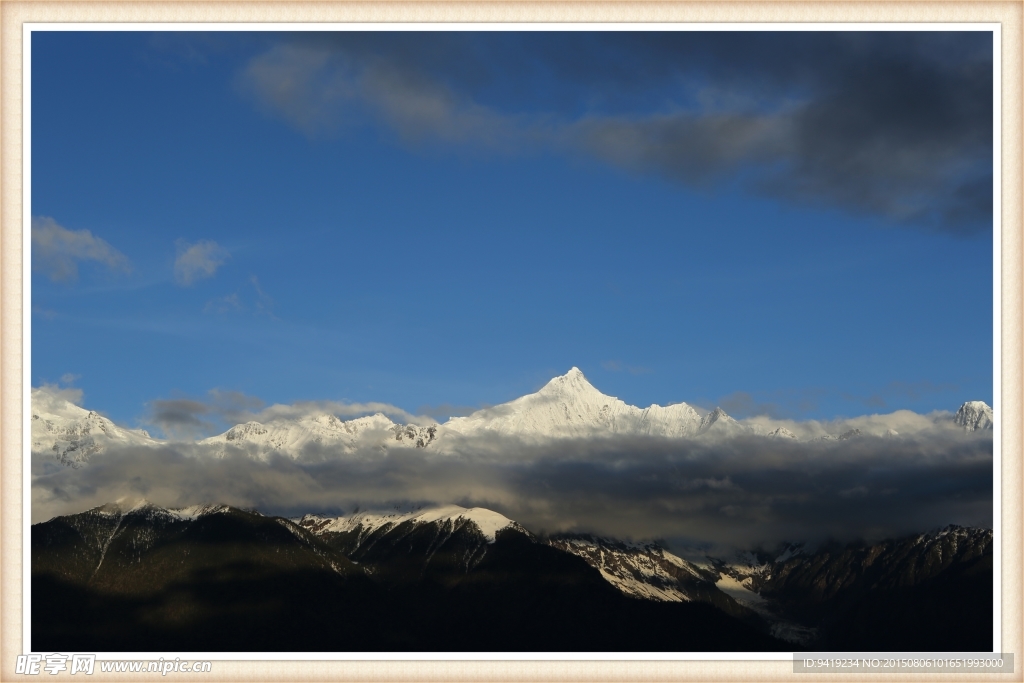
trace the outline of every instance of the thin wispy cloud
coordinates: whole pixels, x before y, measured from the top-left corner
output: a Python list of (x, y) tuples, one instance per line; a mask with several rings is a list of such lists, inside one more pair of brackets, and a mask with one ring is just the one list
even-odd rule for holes
[(244, 307), (241, 302), (237, 293), (233, 293), (225, 296), (213, 299), (207, 302), (204, 308), (204, 313), (217, 313), (221, 314), (244, 310)]
[(33, 270), (41, 272), (54, 282), (73, 282), (79, 278), (79, 264), (85, 262), (94, 262), (115, 273), (131, 273), (132, 267), (127, 257), (108, 243), (86, 229), (70, 230), (60, 225), (52, 218), (45, 216), (39, 216), (32, 219), (32, 248)]
[(177, 256), (174, 263), (174, 276), (176, 284), (180, 286), (192, 286), (196, 281), (212, 277), (230, 256), (229, 252), (212, 240), (200, 240), (192, 245), (183, 240), (177, 240), (176, 245)]
[(247, 281), (247, 286), (229, 294), (209, 300), (204, 306), (203, 313), (212, 314), (247, 313), (258, 316), (264, 316), (274, 320), (279, 320), (274, 313), (275, 303), (274, 299), (265, 292), (256, 276), (252, 274)]
[(273, 313), (274, 301), (262, 288), (257, 277), (253, 274), (248, 280), (255, 291), (256, 297), (253, 305), (256, 313), (268, 316), (268, 317), (275, 318)]

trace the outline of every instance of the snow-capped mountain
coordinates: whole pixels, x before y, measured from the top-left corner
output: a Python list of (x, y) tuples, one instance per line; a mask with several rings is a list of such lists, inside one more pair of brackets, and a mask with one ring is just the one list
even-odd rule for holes
[(297, 457), (312, 448), (322, 448), (336, 451), (351, 452), (365, 445), (388, 446), (425, 447), (435, 439), (437, 426), (398, 425), (380, 412), (373, 415), (344, 421), (331, 414), (317, 414), (305, 416), (295, 420), (280, 420), (266, 424), (253, 421), (238, 425), (222, 434), (198, 441), (199, 445), (211, 448), (216, 455), (222, 456), (231, 448), (239, 449), (256, 458), (265, 459), (272, 452), (284, 453)]
[(994, 421), (994, 416), (992, 408), (982, 401), (968, 401), (963, 404), (957, 412), (954, 418), (955, 423), (964, 428), (965, 431), (988, 430), (993, 429)]
[(60, 463), (73, 467), (78, 467), (87, 462), (91, 456), (110, 444), (125, 445), (152, 445), (156, 443), (145, 430), (133, 430), (120, 427), (98, 413), (84, 409), (42, 388), (32, 388), (32, 450), (51, 453)]
[[(234, 426), (222, 434), (197, 441), (197, 453), (221, 457), (235, 450), (264, 461), (274, 452), (297, 458), (396, 448), (424, 448), (436, 453), (450, 453), (474, 439), (502, 436), (533, 442), (561, 439), (637, 436), (677, 439), (722, 439), (758, 435), (773, 439), (825, 441), (842, 441), (862, 435), (862, 430), (847, 423), (842, 433), (822, 435), (820, 426), (807, 430), (797, 423), (788, 423), (802, 435), (770, 421), (735, 420), (718, 407), (703, 416), (687, 403), (640, 408), (599, 392), (575, 366), (564, 375), (556, 377), (535, 393), (461, 417), (454, 417), (440, 425), (397, 424), (382, 413), (346, 420), (329, 413), (313, 413), (294, 418), (277, 417), (266, 422), (250, 421)], [(52, 453), (60, 463), (77, 467), (110, 445), (154, 446), (164, 442), (151, 438), (147, 432), (120, 427), (95, 412), (88, 411), (41, 387), (32, 391), (33, 422), (32, 452)], [(969, 432), (993, 429), (993, 410), (981, 401), (965, 402), (951, 422), (946, 412), (935, 418), (923, 416), (918, 419), (925, 424), (955, 424)], [(870, 426), (859, 418), (865, 434), (894, 437), (897, 433), (876, 417)]]
[(441, 426), (439, 437), (497, 434), (529, 438), (566, 438), (608, 435), (642, 435), (666, 437), (686, 437), (696, 435), (711, 428), (718, 419), (731, 420), (719, 408), (711, 419), (704, 418), (692, 407), (685, 403), (662, 406), (655, 404), (643, 409), (629, 405), (617, 398), (605, 395), (593, 387), (578, 368), (574, 367), (567, 374), (554, 378), (537, 392), (500, 405), (478, 411), (468, 416), (452, 418)]
[(510, 527), (523, 530), (519, 524), (496, 512), (485, 508), (465, 508), (455, 505), (421, 506), (413, 510), (365, 511), (356, 511), (347, 516), (329, 517), (308, 514), (297, 521), (300, 525), (318, 535), (329, 534), (354, 533), (354, 545), (358, 547), (371, 536), (385, 534), (403, 524), (410, 530), (424, 524), (449, 524), (455, 529), (471, 524), (488, 543), (494, 543), (497, 532)]
[(297, 520), (297, 524), (326, 544), (357, 563), (370, 576), (402, 585), (419, 582), (425, 578), (438, 584), (452, 585), (460, 581), (491, 553), (499, 537), (506, 533), (516, 533), (533, 540), (533, 535), (520, 525), (497, 512), (483, 508), (468, 509), (455, 505), (437, 505), (414, 508), (400, 507), (383, 511), (358, 511), (338, 517), (307, 515)]
[[(140, 628), (150, 640), (171, 638), (179, 644), (221, 650), (274, 649), (284, 634), (291, 650), (322, 650), (342, 634), (360, 650), (409, 649), (465, 650), (464, 624), (506, 624), (508, 632), (495, 639), (483, 628), (472, 649), (520, 651), (519, 635), (552, 626), (542, 639), (529, 639), (529, 651), (560, 643), (560, 649), (582, 651), (605, 633), (604, 650), (697, 649), (701, 630), (710, 628), (719, 649), (732, 635), (749, 639), (753, 649), (786, 649), (776, 638), (805, 647), (843, 651), (957, 651), (984, 651), (991, 638), (993, 531), (955, 527), (873, 544), (788, 545), (771, 552), (744, 552), (727, 561), (705, 556), (687, 561), (656, 543), (635, 543), (571, 533), (542, 539), (496, 511), (450, 505), (351, 514), (338, 517), (307, 515), (296, 521), (218, 504), (167, 509), (142, 500), (124, 500), (32, 525), (33, 585), (47, 587), (32, 594), (35, 615), (62, 614), (60, 621), (47, 620), (49, 638), (68, 630), (101, 635), (107, 645), (134, 643)], [(683, 628), (691, 622), (687, 637), (677, 643), (658, 624)], [(271, 640), (249, 641), (283, 619), (293, 628), (274, 630)], [(64, 612), (47, 610), (71, 602), (76, 608)], [(583, 630), (580, 642), (558, 639)], [(410, 617), (419, 623), (406, 630)]]
[[(82, 513), (58, 517), (31, 527), (33, 644), (47, 650), (146, 651), (159, 646), (181, 651), (404, 652), (785, 651), (788, 646), (767, 634), (761, 623), (735, 618), (709, 604), (644, 600), (623, 595), (581, 558), (548, 545), (495, 512), (448, 507), (417, 511), (397, 524), (367, 515), (338, 524), (338, 519), (306, 517), (309, 528), (290, 520), (225, 506), (170, 510), (144, 503), (107, 505)], [(348, 528), (353, 523), (376, 528), (356, 543), (352, 531), (327, 531), (327, 527)], [(489, 542), (480, 525), (494, 530)]]
[(791, 439), (795, 440), (799, 438), (790, 430), (784, 427), (779, 427), (766, 434), (767, 438), (778, 439)]
[(817, 438), (821, 441), (845, 441), (862, 435), (861, 429), (854, 428), (837, 435), (830, 434)]

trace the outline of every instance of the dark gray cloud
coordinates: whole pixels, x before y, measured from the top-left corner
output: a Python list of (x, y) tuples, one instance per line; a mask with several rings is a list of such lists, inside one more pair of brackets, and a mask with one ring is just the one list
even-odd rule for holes
[(717, 443), (638, 439), (554, 442), (541, 446), (494, 438), (481, 442), (464, 441), (449, 455), (421, 449), (371, 449), (346, 456), (309, 449), (301, 458), (273, 457), (264, 463), (230, 451), (225, 458), (210, 458), (194, 446), (110, 450), (79, 470), (62, 467), (44, 453), (32, 456), (33, 522), (80, 510), (123, 496), (142, 496), (166, 506), (218, 501), (288, 516), (314, 511), (333, 513), (391, 505), (398, 502), (449, 503), (492, 508), (538, 532), (587, 531), (627, 538), (665, 538), (681, 545), (711, 542), (742, 547), (796, 540), (879, 538), (953, 524), (992, 526), (992, 435), (946, 434), (912, 439), (859, 438), (841, 442), (780, 442), (751, 436)]
[(716, 405), (726, 411), (729, 415), (741, 418), (754, 415), (763, 415), (775, 419), (791, 417), (788, 413), (775, 402), (757, 400), (748, 392), (739, 391), (719, 399)]
[(865, 397), (843, 392), (842, 396), (845, 400), (859, 402), (871, 409), (883, 409), (889, 406), (890, 401), (900, 402), (904, 403), (908, 400), (915, 401), (926, 395), (940, 393), (954, 394), (960, 389), (959, 385), (952, 383), (936, 383), (928, 381), (909, 382), (899, 381), (894, 381)]
[(149, 415), (147, 421), (161, 429), (163, 433), (172, 438), (193, 438), (197, 436), (206, 434), (216, 427), (213, 423), (202, 418), (208, 416), (213, 412), (209, 406), (201, 402), (189, 399), (180, 398), (176, 399), (158, 399), (151, 402), (149, 406)]
[(265, 403), (259, 398), (236, 391), (216, 389), (207, 392), (205, 400), (182, 397), (154, 400), (148, 406), (148, 413), (145, 423), (158, 427), (167, 437), (175, 439), (194, 439), (201, 436), (207, 436), (234, 425), (253, 419), (254, 411), (264, 407)]
[(739, 419), (761, 416), (775, 420), (792, 420), (816, 409), (822, 398), (831, 392), (815, 386), (801, 389), (777, 390), (754, 394), (744, 391), (738, 391), (716, 398), (706, 398), (702, 397), (695, 399), (694, 405), (705, 411), (720, 407), (733, 417)]
[(239, 84), (268, 110), (310, 134), (375, 121), (408, 142), (430, 142), (508, 153), (554, 149), (593, 157), (637, 172), (658, 174), (692, 187), (739, 179), (757, 192), (793, 203), (837, 208), (851, 213), (881, 217), (893, 223), (963, 235), (989, 232), (992, 218), (992, 35), (985, 32), (654, 32), (338, 33), (278, 35), (247, 65)]

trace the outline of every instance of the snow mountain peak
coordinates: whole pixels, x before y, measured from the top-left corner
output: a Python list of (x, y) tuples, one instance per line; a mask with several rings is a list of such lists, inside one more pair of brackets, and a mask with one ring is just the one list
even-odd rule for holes
[(955, 423), (964, 428), (965, 431), (989, 430), (993, 429), (994, 423), (994, 414), (992, 408), (982, 401), (966, 401), (959, 409), (954, 418)]
[[(795, 422), (788, 423), (794, 431), (771, 420), (746, 419), (738, 422), (718, 406), (703, 415), (687, 403), (653, 404), (645, 408), (630, 405), (595, 388), (575, 365), (566, 374), (554, 377), (536, 392), (438, 424), (398, 424), (381, 412), (348, 419), (320, 410), (267, 411), (224, 432), (195, 442), (201, 452), (218, 458), (237, 453), (266, 461), (276, 453), (299, 459), (319, 459), (357, 453), (369, 454), (394, 448), (429, 448), (433, 452), (456, 452), (465, 446), (474, 447), (466, 439), (492, 440), (497, 436), (508, 436), (526, 443), (542, 443), (554, 439), (596, 439), (625, 437), (715, 440), (759, 436), (771, 439), (839, 442), (862, 436), (913, 438), (914, 430), (901, 435), (887, 424), (853, 420), (842, 423), (843, 433), (821, 435), (821, 428), (809, 429)], [(46, 453), (62, 464), (76, 468), (83, 466), (95, 455), (111, 447), (150, 447), (168, 443), (151, 437), (145, 430), (120, 427), (99, 413), (81, 407), (66, 399), (76, 393), (46, 385), (32, 390), (32, 453)], [(993, 409), (981, 401), (967, 401), (951, 420), (947, 414), (941, 421), (980, 435), (993, 428)]]
[(609, 398), (596, 389), (586, 378), (580, 369), (574, 366), (565, 375), (557, 376), (549, 381), (538, 393), (549, 396), (556, 395), (589, 396), (593, 398)]

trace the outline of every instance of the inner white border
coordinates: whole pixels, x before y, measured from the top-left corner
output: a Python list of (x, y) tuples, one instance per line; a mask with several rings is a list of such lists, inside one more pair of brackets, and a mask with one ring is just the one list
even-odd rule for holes
[[(407, 23), (277, 23), (255, 24), (231, 23), (105, 23), (23, 23), (23, 306), (23, 621), (21, 653), (31, 652), (31, 515), (24, 512), (31, 509), (31, 194), (31, 35), (33, 31), (163, 31), (167, 32), (234, 31), (258, 32), (281, 31), (461, 31), (768, 31), (966, 31), (993, 32), (993, 407), (995, 418), (993, 438), (993, 534), (994, 556), (993, 653), (1002, 652), (1001, 611), (1001, 513), (1002, 503), (1001, 468), (1002, 403), (1001, 396), (1001, 310), (1002, 292), (1001, 269), (1001, 24), (997, 23), (781, 23), (639, 23), (619, 24), (597, 23)], [(613, 661), (790, 661), (794, 652), (774, 653), (598, 653), (576, 652), (553, 653), (455, 652), (345, 653), (129, 652), (97, 653), (100, 659), (143, 660), (172, 659), (226, 661), (309, 661), (428, 661), (449, 660), (472, 661), (565, 661), (588, 660)]]

